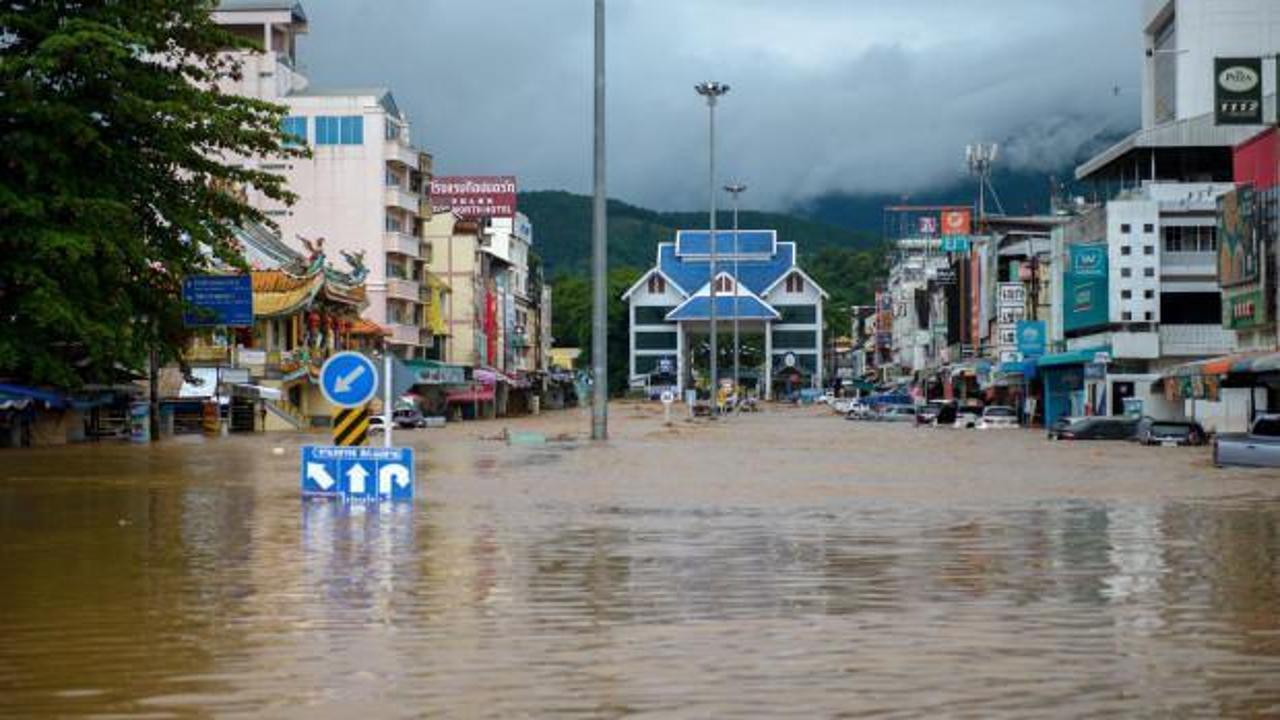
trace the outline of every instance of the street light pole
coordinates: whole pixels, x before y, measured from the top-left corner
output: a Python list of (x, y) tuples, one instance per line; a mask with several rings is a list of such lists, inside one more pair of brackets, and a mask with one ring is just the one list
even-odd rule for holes
[(593, 155), (592, 302), (592, 365), (594, 381), (592, 397), (592, 440), (601, 441), (607, 439), (607, 399), (608, 395), (607, 352), (607, 217), (605, 177), (605, 13), (604, 0), (595, 0), (594, 9), (594, 122)]
[(740, 183), (730, 183), (723, 188), (732, 195), (734, 204), (733, 211), (733, 248), (734, 284), (733, 307), (733, 342), (734, 352), (733, 375), (735, 397), (740, 391), (740, 346), (738, 290), (739, 278), (739, 195), (747, 189), (747, 185)]
[(718, 98), (729, 91), (729, 85), (713, 81), (695, 84), (695, 91), (706, 99), (709, 110), (709, 198), (710, 205), (709, 220), (710, 286), (710, 397), (713, 416), (718, 414), (719, 407), (717, 402), (718, 384), (718, 369), (716, 261), (717, 257), (716, 225), (715, 160), (715, 109)]

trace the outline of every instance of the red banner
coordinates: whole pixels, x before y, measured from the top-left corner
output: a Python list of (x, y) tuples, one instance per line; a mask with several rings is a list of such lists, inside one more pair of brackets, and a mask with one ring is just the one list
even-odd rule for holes
[(433, 212), (453, 212), (464, 218), (514, 217), (517, 207), (517, 186), (515, 176), (445, 176), (434, 178), (430, 184), (430, 193)]

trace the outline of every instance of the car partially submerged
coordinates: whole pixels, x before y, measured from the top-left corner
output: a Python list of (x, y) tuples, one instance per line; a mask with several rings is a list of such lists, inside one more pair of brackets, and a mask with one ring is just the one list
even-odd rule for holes
[(1013, 407), (994, 405), (984, 408), (975, 426), (978, 429), (1006, 429), (1019, 427), (1016, 412)]
[(1138, 422), (1135, 418), (1117, 417), (1093, 416), (1074, 419), (1064, 424), (1055, 423), (1049, 432), (1051, 439), (1066, 440), (1129, 440), (1134, 437)]
[(1215, 437), (1213, 449), (1213, 461), (1216, 467), (1231, 465), (1255, 467), (1273, 467), (1280, 468), (1280, 414), (1267, 414), (1256, 417), (1248, 433), (1222, 434)]
[(1134, 440), (1143, 445), (1176, 446), (1197, 446), (1205, 444), (1207, 440), (1207, 434), (1199, 423), (1188, 421), (1157, 420), (1149, 417), (1139, 421), (1135, 435)]

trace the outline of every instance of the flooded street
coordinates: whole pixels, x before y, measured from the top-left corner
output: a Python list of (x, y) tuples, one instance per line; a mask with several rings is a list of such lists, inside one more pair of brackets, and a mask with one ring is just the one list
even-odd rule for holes
[(774, 410), (717, 424), (679, 422), (666, 430), (653, 406), (614, 405), (609, 446), (593, 448), (580, 439), (516, 448), (492, 438), (506, 428), (582, 436), (588, 420), (578, 411), (396, 434), (420, 449), (416, 503), (379, 509), (299, 501), (297, 447), (320, 435), (177, 439), (152, 449), (109, 444), (0, 454), (0, 714), (7, 716), (363, 718), (560, 716), (1211, 717), (1280, 714), (1280, 478), (1268, 471), (1214, 470), (1203, 449), (1152, 449), (1112, 443), (1049, 443), (1039, 433), (918, 430), (909, 425), (848, 423), (819, 408)]

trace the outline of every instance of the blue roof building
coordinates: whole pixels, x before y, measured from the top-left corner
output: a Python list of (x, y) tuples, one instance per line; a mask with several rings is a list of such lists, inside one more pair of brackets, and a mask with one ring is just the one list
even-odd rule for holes
[[(719, 377), (732, 378), (733, 328), (736, 320), (744, 349), (739, 361), (743, 385), (768, 398), (781, 389), (822, 386), (822, 306), (828, 294), (796, 264), (795, 242), (778, 242), (775, 230), (717, 230), (714, 243), (716, 283), (715, 314), (721, 359)], [(712, 242), (708, 230), (680, 230), (673, 242), (658, 243), (655, 263), (622, 297), (629, 302), (630, 373), (633, 383), (651, 386), (674, 386), (680, 392), (709, 376), (708, 336), (710, 331)]]

